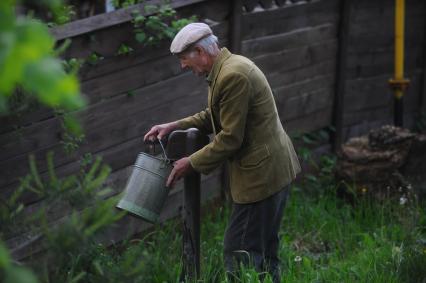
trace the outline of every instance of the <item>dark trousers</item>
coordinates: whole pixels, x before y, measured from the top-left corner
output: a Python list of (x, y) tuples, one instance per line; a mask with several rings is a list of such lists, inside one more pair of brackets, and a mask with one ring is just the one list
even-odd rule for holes
[(288, 186), (279, 192), (261, 201), (248, 204), (241, 204), (233, 203), (232, 207), (232, 211), (225, 234), (224, 241), (224, 262), (226, 271), (228, 276), (231, 280), (239, 277), (238, 272), (241, 264), (248, 267), (254, 267), (257, 272), (264, 274), (267, 272), (272, 276), (274, 282), (280, 282), (280, 262), (278, 257), (279, 239), (278, 234), (283, 213), (290, 187)]

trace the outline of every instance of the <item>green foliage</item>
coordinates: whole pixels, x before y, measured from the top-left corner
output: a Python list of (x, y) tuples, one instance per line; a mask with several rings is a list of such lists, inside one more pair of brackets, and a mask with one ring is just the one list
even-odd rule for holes
[(7, 283), (37, 283), (38, 281), (34, 274), (28, 269), (17, 265), (13, 263), (8, 251), (0, 241), (0, 282)]
[[(285, 282), (423, 282), (426, 278), (424, 267), (426, 260), (426, 207), (414, 201), (403, 204), (392, 199), (380, 203), (361, 196), (357, 202), (357, 206), (353, 206), (336, 196), (337, 184), (333, 174), (335, 163), (335, 156), (323, 156), (315, 163), (318, 170), (312, 174), (300, 185), (294, 187), (285, 211), (281, 232), (282, 240), (279, 251), (283, 266), (281, 276)], [(119, 278), (122, 262), (140, 262), (131, 277), (124, 277), (123, 282), (138, 281), (138, 278), (145, 278), (149, 282), (177, 282), (179, 277), (177, 270), (181, 268), (180, 258), (181, 252), (181, 234), (175, 233), (178, 223), (172, 222), (164, 227), (158, 227), (135, 245), (134, 242), (126, 244), (125, 252), (117, 253), (122, 247), (107, 251), (102, 249), (102, 253), (94, 256), (99, 263), (100, 269), (109, 271), (107, 278)], [(201, 282), (227, 282), (222, 260), (223, 242), (223, 234), (230, 211), (224, 207), (219, 207), (216, 211), (207, 214), (203, 220), (201, 232)], [(239, 282), (260, 282), (259, 274), (249, 267), (241, 267), (241, 277)], [(99, 282), (95, 275), (89, 282)], [(262, 282), (271, 282), (269, 277)]]
[(143, 0), (113, 0), (112, 2), (113, 6), (117, 9), (119, 8), (123, 8), (140, 3), (142, 3), (145, 1)]
[(147, 46), (155, 46), (165, 39), (173, 39), (179, 30), (186, 25), (197, 20), (196, 15), (189, 18), (183, 18), (179, 19), (176, 14), (176, 11), (169, 5), (163, 5), (159, 6), (151, 5), (145, 5), (144, 9), (147, 14), (154, 14), (145, 17), (137, 10), (133, 11), (132, 15), (135, 35), (135, 39), (140, 43)]
[(71, 58), (67, 60), (62, 60), (63, 67), (66, 72), (69, 73), (73, 74), (77, 74), (79, 70), (83, 65), (84, 64), (84, 60), (83, 59)]
[[(115, 208), (117, 197), (109, 197), (112, 193), (111, 189), (103, 185), (110, 172), (110, 168), (102, 164), (99, 158), (92, 162), (92, 156), (86, 156), (86, 162), (82, 164), (80, 172), (60, 179), (54, 171), (53, 153), (49, 153), (47, 157), (48, 175), (44, 180), (40, 175), (34, 157), (30, 156), (29, 160), (30, 174), (23, 178), (20, 186), (16, 193), (6, 201), (0, 212), (2, 222), (1, 237), (8, 233), (29, 232), (34, 235), (41, 235), (47, 250), (47, 255), (41, 259), (34, 258), (34, 272), (42, 282), (72, 282), (85, 281), (87, 274), (87, 267), (93, 263), (85, 261), (90, 255), (90, 248), (95, 245), (96, 236), (104, 229), (110, 226), (122, 217), (124, 213), (119, 213)], [(41, 205), (29, 216), (23, 205), (17, 199), (24, 192), (36, 193), (39, 198), (43, 200)], [(25, 226), (22, 221), (17, 221), (17, 216), (21, 216), (25, 213)], [(5, 262), (7, 258), (3, 254), (0, 248), (0, 261)], [(51, 217), (62, 217), (59, 222)], [(20, 281), (8, 281), (12, 282), (22, 282)]]
[(50, 23), (50, 26), (58, 25), (62, 25), (71, 21), (76, 16), (75, 7), (71, 5), (61, 5), (56, 11), (56, 12), (53, 23)]
[[(426, 280), (424, 266), (426, 262), (426, 206), (415, 201), (402, 204), (392, 199), (379, 203), (367, 198), (360, 198), (355, 207), (336, 197), (336, 182), (333, 177), (335, 156), (323, 156), (317, 163), (319, 170), (300, 185), (294, 186), (285, 210), (282, 225), (279, 253), (283, 266), (281, 275), (285, 282), (420, 282)], [(55, 229), (49, 228), (47, 219), (54, 208), (45, 208), (30, 222), (45, 235), (49, 249), (47, 259), (40, 260), (34, 270), (41, 282), (178, 282), (182, 266), (181, 255), (181, 224), (177, 219), (155, 227), (147, 234), (110, 248), (93, 241), (96, 233), (122, 216), (113, 212), (116, 200), (103, 199), (110, 193), (101, 187), (109, 171), (97, 160), (92, 163), (92, 155), (85, 156), (80, 174), (59, 179), (53, 171), (53, 156), (49, 155), (49, 175), (46, 181), (41, 180), (33, 158), (30, 162), (31, 174), (22, 181), (22, 189), (36, 192), (49, 203), (72, 211), (71, 216), (65, 220)], [(223, 265), (223, 235), (230, 212), (227, 207), (217, 207), (202, 218), (201, 237), (201, 282), (227, 282)], [(259, 275), (252, 267), (241, 267), (241, 282), (262, 282)], [(0, 248), (0, 266), (6, 260)], [(18, 208), (20, 204), (16, 203), (10, 207)], [(272, 282), (268, 276), (263, 282)]]
[(134, 51), (134, 49), (127, 45), (123, 43), (123, 45), (122, 43), (117, 51), (117, 55), (125, 55), (129, 54)]
[(104, 57), (100, 55), (95, 52), (93, 52), (85, 59), (85, 63), (86, 62), (91, 65), (95, 65), (99, 63), (98, 62), (104, 59)]
[[(84, 106), (84, 99), (80, 94), (78, 81), (75, 75), (66, 73), (63, 68), (60, 60), (53, 55), (54, 41), (45, 24), (28, 17), (16, 17), (14, 7), (15, 1), (3, 1), (0, 5), (0, 114), (9, 112), (9, 99), (18, 87), (32, 96), (42, 103), (50, 107), (61, 107), (65, 109), (75, 109)], [(51, 5), (58, 8), (57, 5)]]

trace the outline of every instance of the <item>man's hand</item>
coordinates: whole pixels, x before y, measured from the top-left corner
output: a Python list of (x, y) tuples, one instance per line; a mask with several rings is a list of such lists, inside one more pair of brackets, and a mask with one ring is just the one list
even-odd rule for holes
[(174, 162), (174, 167), (169, 176), (166, 185), (168, 187), (173, 187), (177, 181), (187, 174), (193, 171), (194, 170), (189, 160), (189, 157), (184, 157)]
[(153, 126), (148, 133), (146, 133), (144, 137), (144, 141), (148, 140), (153, 142), (157, 139), (161, 139), (172, 131), (178, 129), (178, 125), (177, 122), (169, 122), (171, 123), (167, 123)]

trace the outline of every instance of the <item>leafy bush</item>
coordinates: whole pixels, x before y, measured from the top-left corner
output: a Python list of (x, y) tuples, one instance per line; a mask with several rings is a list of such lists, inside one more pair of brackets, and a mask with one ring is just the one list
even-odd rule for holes
[(54, 49), (55, 41), (50, 34), (45, 24), (32, 18), (23, 16), (17, 17), (15, 14), (14, 0), (0, 1), (0, 110), (0, 114), (9, 113), (9, 101), (18, 87), (24, 91), (29, 95), (34, 97), (43, 104), (52, 107), (60, 107), (68, 110), (72, 110), (83, 106), (86, 103), (80, 93), (79, 83), (75, 74), (67, 74), (64, 70), (61, 61), (55, 57)]
[[(31, 173), (21, 180), (21, 185), (9, 199), (5, 202), (0, 211), (0, 216), (2, 223), (0, 234), (2, 238), (17, 234), (22, 235), (28, 234), (32, 237), (39, 235), (42, 239), (43, 248), (40, 249), (45, 251), (44, 256), (36, 255), (28, 260), (34, 265), (34, 272), (42, 282), (76, 282), (85, 278), (87, 274), (86, 269), (93, 264), (87, 261), (92, 246), (96, 245), (96, 240), (99, 233), (122, 217), (124, 213), (119, 213), (115, 208), (117, 197), (108, 197), (112, 193), (111, 189), (102, 186), (109, 174), (110, 170), (107, 166), (101, 164), (101, 160), (97, 159), (93, 164), (82, 167), (79, 173), (62, 178), (57, 177), (54, 168), (52, 154), (48, 154), (48, 177), (45, 181), (40, 177), (33, 157), (30, 157), (30, 165)], [(35, 210), (31, 208), (32, 214), (27, 213), (25, 207), (17, 199), (25, 192), (36, 193), (42, 200)], [(3, 246), (3, 264), (0, 264), (0, 270), (5, 278), (19, 269), (16, 265), (11, 264), (6, 251)]]

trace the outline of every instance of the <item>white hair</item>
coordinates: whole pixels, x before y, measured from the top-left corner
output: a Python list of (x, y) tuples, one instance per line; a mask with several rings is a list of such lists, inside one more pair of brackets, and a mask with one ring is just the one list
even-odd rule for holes
[(197, 46), (201, 48), (207, 53), (210, 55), (215, 55), (218, 48), (218, 38), (214, 35), (212, 34), (208, 36), (201, 39), (194, 43), (189, 53), (189, 56), (192, 57), (194, 53), (193, 47)]

